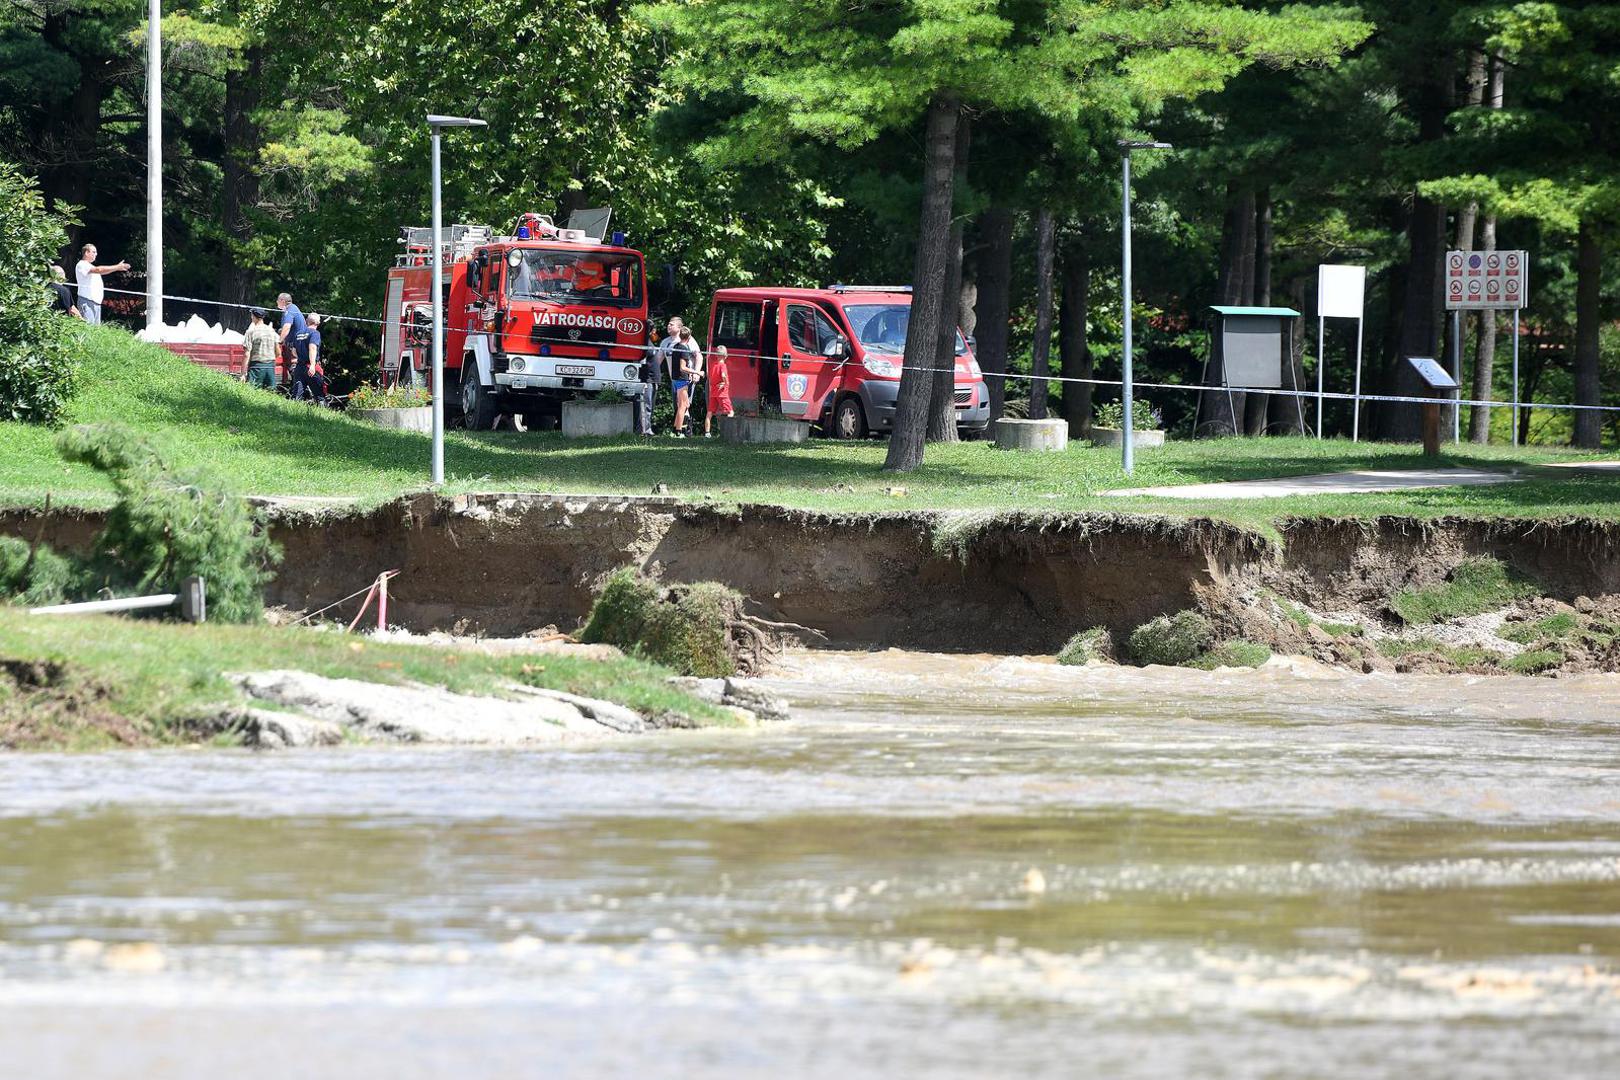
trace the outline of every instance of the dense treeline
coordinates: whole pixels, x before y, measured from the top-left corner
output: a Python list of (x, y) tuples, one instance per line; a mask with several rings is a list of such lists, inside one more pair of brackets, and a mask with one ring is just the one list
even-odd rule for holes
[[(532, 0), (528, 4), (274, 0), (175, 1), (164, 12), (167, 291), (239, 303), (293, 290), (309, 309), (375, 315), (398, 226), (427, 220), (427, 110), (482, 116), (489, 130), (455, 135), (446, 148), (446, 219), (508, 223), (517, 213), (609, 205), (653, 266), (673, 265), (677, 288), (664, 307), (702, 318), (710, 289), (750, 281), (913, 280), (918, 286), (894, 468), (920, 461), (924, 437), (953, 438), (948, 399), (928, 378), (953, 317), (975, 336), (997, 407), (1066, 416), (1078, 431), (1114, 390), (1001, 377), (1040, 373), (1117, 378), (1119, 310), (1119, 139), (1153, 135), (1178, 149), (1137, 155), (1135, 288), (1140, 379), (1193, 384), (1211, 377), (1206, 310), (1211, 303), (1278, 304), (1301, 309), (1297, 379), (1315, 386), (1315, 267), (1324, 261), (1367, 264), (1367, 389), (1410, 392), (1409, 355), (1449, 355), (1440, 259), (1448, 247), (1531, 250), (1531, 299), (1519, 345), (1526, 399), (1620, 403), (1605, 259), (1619, 212), (1611, 119), (1620, 89), (1620, 4), (1365, 1), (1361, 4), (1224, 2), (709, 0), (632, 5), (614, 0)], [(49, 205), (78, 207), (67, 249), (92, 238), (106, 256), (144, 263), (143, 5), (137, 0), (11, 0), (0, 14), (0, 154), (36, 178)], [(1172, 426), (1202, 434), (1295, 430), (1316, 417), (1275, 395), (1201, 403), (1194, 392), (1148, 392)], [(1508, 320), (1474, 317), (1463, 321), (1464, 364), (1475, 397), (1507, 398)], [(1525, 410), (1522, 436), (1594, 447), (1620, 430), (1608, 414)], [(1389, 439), (1415, 436), (1415, 408), (1367, 406), (1361, 429)], [(1341, 327), (1329, 332), (1327, 388), (1349, 389), (1352, 346)], [(1463, 420), (1467, 438), (1507, 440), (1509, 411), (1475, 409)], [(373, 333), (359, 326), (333, 350), (362, 371), (374, 355)], [(1324, 427), (1348, 432), (1349, 408), (1330, 404)]]

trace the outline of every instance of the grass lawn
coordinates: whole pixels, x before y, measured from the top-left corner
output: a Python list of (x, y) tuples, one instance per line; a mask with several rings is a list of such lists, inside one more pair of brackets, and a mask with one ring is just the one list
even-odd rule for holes
[[(1620, 518), (1620, 481), (1535, 467), (1582, 456), (1566, 448), (1462, 447), (1436, 461), (1422, 459), (1414, 446), (1291, 438), (1186, 441), (1139, 453), (1135, 477), (1123, 476), (1116, 451), (1074, 445), (1062, 454), (1026, 455), (998, 451), (984, 442), (928, 448), (925, 466), (905, 476), (882, 473), (883, 442), (852, 444), (821, 440), (794, 447), (731, 447), (705, 440), (565, 440), (554, 434), (452, 432), (446, 445), (447, 490), (646, 494), (662, 482), (677, 496), (730, 503), (761, 502), (832, 511), (923, 509), (972, 510), (1124, 511), (1221, 518), (1265, 529), (1277, 516), (1382, 514)], [(86, 355), (83, 387), (70, 412), (71, 422), (121, 421), (158, 435), (178, 465), (208, 465), (246, 494), (349, 497), (369, 505), (424, 486), (430, 444), (420, 435), (384, 430), (258, 392), (138, 341), (117, 328), (82, 328)], [(1439, 465), (1521, 470), (1523, 483), (1372, 494), (1318, 495), (1247, 501), (1100, 497), (1102, 489), (1262, 478), (1361, 468), (1394, 469)], [(33, 505), (49, 494), (57, 504), (99, 505), (110, 501), (110, 488), (92, 471), (60, 462), (47, 429), (0, 423), (0, 505)]]
[(107, 744), (107, 727), (94, 722), (96, 714), (110, 714), (128, 722), (142, 741), (164, 742), (190, 739), (169, 722), (201, 707), (242, 699), (222, 673), (286, 669), (379, 682), (415, 681), (473, 694), (488, 693), (497, 681), (525, 683), (612, 701), (648, 714), (676, 711), (708, 725), (734, 725), (733, 717), (670, 686), (666, 669), (634, 659), (600, 660), (553, 654), (498, 656), (419, 645), (376, 642), (334, 632), (264, 626), (194, 625), (122, 618), (30, 616), (20, 609), (0, 604), (0, 662), (54, 661), (63, 665), (64, 677), (41, 702), (12, 689), (12, 681), (0, 671), (0, 746), (8, 731), (31, 730), (30, 743), (80, 748)]

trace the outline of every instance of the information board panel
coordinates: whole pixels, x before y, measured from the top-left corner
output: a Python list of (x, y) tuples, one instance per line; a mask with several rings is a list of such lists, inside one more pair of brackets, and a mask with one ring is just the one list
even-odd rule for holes
[(1445, 293), (1447, 310), (1521, 309), (1527, 304), (1529, 259), (1526, 251), (1449, 251), (1445, 258)]
[(1274, 316), (1228, 315), (1222, 321), (1220, 344), (1226, 385), (1232, 388), (1281, 388), (1284, 330), (1282, 318)]
[(1434, 358), (1408, 357), (1408, 361), (1431, 390), (1458, 390), (1458, 383)]
[(1318, 316), (1332, 318), (1361, 318), (1363, 314), (1366, 272), (1365, 266), (1323, 264), (1319, 266)]

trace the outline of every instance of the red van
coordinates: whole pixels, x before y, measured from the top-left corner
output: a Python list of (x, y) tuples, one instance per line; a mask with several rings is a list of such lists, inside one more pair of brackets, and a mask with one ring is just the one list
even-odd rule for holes
[[(834, 437), (850, 439), (892, 430), (912, 298), (910, 287), (836, 285), (821, 289), (761, 287), (723, 289), (714, 294), (709, 323), (708, 350), (726, 346), (733, 403), (740, 414), (756, 414), (763, 410), (779, 410), (783, 416), (812, 423)], [(955, 401), (959, 431), (972, 437), (983, 433), (988, 424), (989, 404), (982, 373), (960, 331), (956, 332)]]

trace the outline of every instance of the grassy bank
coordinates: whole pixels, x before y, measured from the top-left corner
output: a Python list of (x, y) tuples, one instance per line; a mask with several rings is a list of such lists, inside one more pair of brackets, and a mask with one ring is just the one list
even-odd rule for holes
[(0, 604), (0, 746), (91, 748), (113, 744), (157, 745), (191, 741), (182, 719), (222, 703), (244, 700), (223, 673), (284, 669), (377, 682), (417, 682), (482, 695), (506, 680), (565, 691), (624, 704), (647, 715), (680, 712), (703, 724), (734, 724), (730, 716), (668, 685), (668, 670), (630, 658), (602, 660), (554, 654), (498, 656), (419, 645), (375, 642), (337, 633), (263, 626), (189, 625), (104, 617), (42, 617)]
[[(1462, 447), (1434, 462), (1408, 446), (1294, 438), (1236, 439), (1179, 442), (1139, 454), (1135, 477), (1123, 476), (1116, 451), (1076, 445), (1061, 455), (1010, 454), (981, 443), (931, 447), (924, 468), (901, 477), (882, 473), (883, 443), (850, 444), (819, 440), (795, 447), (730, 447), (704, 440), (564, 440), (554, 434), (452, 432), (446, 444), (448, 486), (451, 492), (491, 490), (645, 494), (661, 483), (677, 496), (733, 503), (761, 502), (832, 511), (889, 509), (1119, 511), (1217, 517), (1263, 528), (1278, 516), (1394, 514), (1614, 518), (1620, 515), (1620, 483), (1537, 466), (1581, 457), (1565, 448)], [(429, 444), (419, 435), (385, 431), (249, 389), (112, 328), (86, 329), (84, 385), (69, 414), (72, 422), (122, 421), (161, 437), (176, 465), (207, 464), (248, 494), (326, 496), (376, 503), (424, 486)], [(1250, 479), (1362, 468), (1397, 469), (1437, 465), (1519, 470), (1525, 479), (1516, 484), (1357, 495), (1318, 495), (1248, 501), (1104, 497), (1105, 489)], [(0, 423), (0, 504), (38, 504), (49, 493), (57, 503), (94, 505), (111, 500), (105, 482), (90, 470), (61, 463), (48, 430)]]

